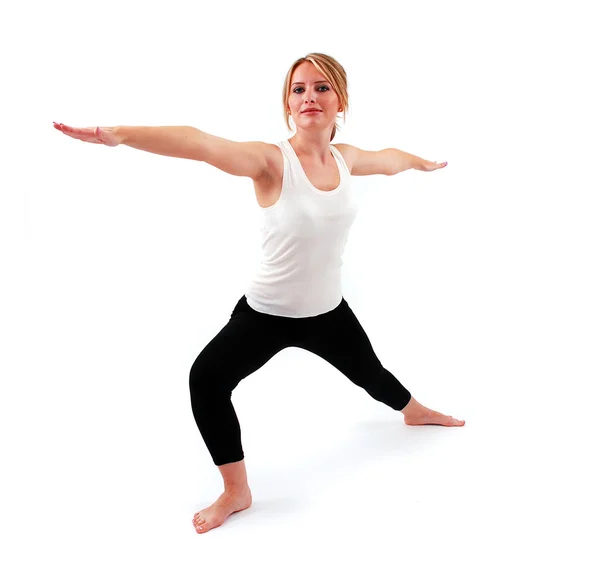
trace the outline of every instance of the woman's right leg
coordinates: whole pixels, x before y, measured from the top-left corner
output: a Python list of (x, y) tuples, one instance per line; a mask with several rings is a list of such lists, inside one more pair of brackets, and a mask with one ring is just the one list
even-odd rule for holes
[(232, 392), (241, 380), (257, 370), (288, 345), (288, 340), (282, 320), (253, 310), (243, 296), (238, 302), (232, 313), (230, 320), (199, 354), (191, 368), (189, 382), (192, 409), (196, 423), (216, 466), (241, 461), (244, 457), (241, 441), (240, 426), (231, 399)]
[(221, 472), (224, 482), (225, 491), (213, 505), (197, 513), (193, 520), (197, 532), (201, 533), (220, 525), (232, 513), (249, 507), (251, 503), (251, 494), (248, 486), (242, 446), (240, 425), (231, 400), (232, 391), (240, 381), (261, 367), (277, 353), (289, 345), (288, 319), (266, 315), (251, 309), (244, 296), (238, 302), (232, 313), (230, 320), (202, 351), (196, 359), (190, 371), (190, 393), (194, 418), (215, 464)]

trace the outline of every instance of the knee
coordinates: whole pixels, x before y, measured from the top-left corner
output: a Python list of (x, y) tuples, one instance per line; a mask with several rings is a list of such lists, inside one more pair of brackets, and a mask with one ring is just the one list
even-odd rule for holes
[(201, 354), (195, 361), (191, 367), (189, 374), (189, 387), (191, 392), (197, 394), (206, 392), (210, 385), (209, 380), (214, 378), (214, 374), (211, 375), (208, 364)]
[(226, 371), (217, 363), (201, 355), (196, 359), (191, 368), (189, 374), (189, 389), (192, 397), (201, 398), (219, 398), (231, 395), (232, 388)]

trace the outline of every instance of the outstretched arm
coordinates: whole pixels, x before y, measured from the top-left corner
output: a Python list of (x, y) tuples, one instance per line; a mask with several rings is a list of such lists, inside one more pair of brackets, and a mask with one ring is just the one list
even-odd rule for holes
[(391, 176), (412, 168), (413, 169), (424, 171), (432, 171), (446, 166), (447, 162), (440, 163), (428, 161), (419, 157), (394, 148), (388, 148), (378, 151), (367, 151), (351, 145), (345, 144), (336, 144), (337, 147), (344, 151), (349, 160), (351, 167), (351, 174), (356, 176), (380, 174)]
[(169, 126), (147, 127), (117, 126), (115, 131), (121, 139), (121, 143), (134, 148), (162, 155), (203, 161), (205, 157), (204, 151), (208, 144), (209, 135), (198, 129), (190, 126)]
[(206, 134), (198, 129), (188, 126), (128, 126), (79, 128), (53, 123), (56, 129), (71, 137), (87, 142), (115, 146), (122, 144), (141, 150), (167, 156), (199, 160), (203, 160), (202, 151), (206, 146)]
[(389, 174), (394, 175), (405, 170), (412, 169), (423, 171), (431, 171), (445, 167), (448, 163), (446, 162), (439, 163), (430, 161), (394, 148), (382, 150), (389, 165)]
[(192, 159), (210, 164), (229, 174), (251, 178), (255, 180), (262, 178), (269, 168), (268, 156), (270, 145), (259, 141), (241, 142), (233, 141), (207, 133), (193, 127), (185, 126), (129, 127), (131, 126), (75, 128), (54, 122), (54, 127), (66, 135), (81, 141), (112, 146), (123, 144), (145, 151), (172, 157)]

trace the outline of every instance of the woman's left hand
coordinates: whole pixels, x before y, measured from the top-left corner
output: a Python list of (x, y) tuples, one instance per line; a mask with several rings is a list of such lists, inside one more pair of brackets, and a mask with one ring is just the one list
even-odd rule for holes
[(423, 159), (422, 163), (415, 167), (417, 170), (426, 171), (433, 171), (438, 169), (443, 168), (449, 163), (445, 162), (439, 163), (435, 162), (431, 162)]

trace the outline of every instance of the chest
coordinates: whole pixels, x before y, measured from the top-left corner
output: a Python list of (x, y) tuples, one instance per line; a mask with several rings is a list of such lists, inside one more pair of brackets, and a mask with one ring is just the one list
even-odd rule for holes
[[(255, 180), (254, 185), (257, 202), (261, 207), (266, 208), (274, 205), (280, 197), (283, 183), (283, 172), (284, 166), (283, 157), (278, 146), (273, 145), (274, 149), (273, 153), (271, 157), (272, 161), (268, 176), (261, 180)], [(325, 192), (335, 190), (341, 182), (339, 168), (335, 159), (332, 155), (326, 165), (318, 165), (305, 160), (299, 159), (301, 167), (301, 171), (315, 189)]]
[(309, 183), (316, 189), (324, 192), (334, 190), (340, 185), (340, 173), (335, 159), (331, 157), (328, 163), (324, 165), (311, 164), (305, 160), (300, 159), (301, 165), (300, 170), (308, 180)]

